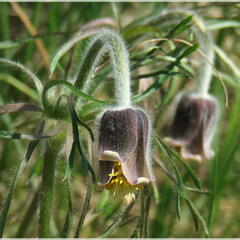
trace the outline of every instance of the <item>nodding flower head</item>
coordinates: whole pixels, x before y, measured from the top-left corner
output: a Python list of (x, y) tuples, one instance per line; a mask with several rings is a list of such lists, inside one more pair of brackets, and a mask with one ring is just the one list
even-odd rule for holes
[[(141, 110), (133, 108), (131, 104), (130, 77), (130, 68), (128, 51), (123, 39), (117, 32), (107, 29), (99, 29), (86, 49), (83, 59), (84, 61), (93, 56), (95, 57), (92, 69), (89, 73), (92, 73), (103, 55), (108, 52), (113, 69), (113, 74), (115, 89), (115, 94), (116, 104), (115, 109), (109, 109), (104, 111), (101, 116), (99, 121), (98, 138), (98, 149), (99, 171), (100, 184), (104, 186), (108, 190), (112, 191), (114, 196), (122, 199), (127, 203), (132, 201), (135, 197), (135, 193), (143, 188), (143, 185), (148, 183), (153, 179), (151, 169), (149, 149), (149, 141), (150, 127), (147, 115)], [(92, 55), (91, 48), (97, 54)], [(89, 74), (87, 81), (92, 79)], [(90, 82), (84, 84), (90, 86)], [(88, 88), (82, 89), (87, 92)], [(97, 53), (96, 49), (99, 49)]]
[(185, 93), (181, 96), (177, 105), (175, 115), (172, 123), (170, 127), (170, 132), (169, 137), (165, 139), (170, 145), (177, 146), (181, 148), (181, 154), (183, 158), (188, 159), (193, 159), (199, 161), (212, 158), (214, 156), (214, 152), (211, 148), (211, 144), (215, 129), (219, 113), (219, 109), (217, 101), (213, 97), (209, 95), (205, 96), (201, 96), (193, 93)]
[(143, 185), (149, 183), (153, 178), (151, 172), (148, 152), (149, 142), (149, 123), (147, 115), (141, 110), (136, 110), (131, 108), (127, 108), (122, 110), (108, 110), (104, 112), (100, 120), (99, 133), (98, 158), (99, 158), (100, 184), (113, 192), (113, 195), (123, 199), (127, 203), (132, 201), (135, 197), (135, 193), (143, 188)]

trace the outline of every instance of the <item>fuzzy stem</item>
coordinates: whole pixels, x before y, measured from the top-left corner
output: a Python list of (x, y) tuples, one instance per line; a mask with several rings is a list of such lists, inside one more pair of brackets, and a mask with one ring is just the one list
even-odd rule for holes
[(174, 15), (172, 16), (179, 15), (186, 16), (193, 15), (193, 20), (194, 26), (192, 27), (193, 33), (194, 33), (197, 40), (199, 42), (201, 51), (205, 54), (209, 62), (205, 60), (200, 61), (199, 65), (200, 65), (199, 69), (198, 70), (196, 78), (196, 83), (195, 92), (196, 92), (201, 95), (207, 95), (209, 90), (212, 76), (212, 67), (209, 63), (213, 63), (214, 59), (214, 46), (211, 34), (210, 32), (206, 30), (206, 27), (204, 22), (202, 18), (197, 15), (194, 11), (177, 8), (175, 9), (167, 9), (157, 14), (152, 16), (147, 22), (145, 21), (144, 21), (140, 24), (147, 24), (158, 21), (164, 17), (165, 18), (169, 15)]
[[(88, 92), (89, 87), (91, 83), (91, 77), (93, 74), (96, 67), (105, 53), (109, 54), (111, 62), (113, 66), (113, 71), (115, 83), (115, 94), (117, 102), (120, 107), (129, 107), (131, 103), (130, 95), (130, 76), (129, 57), (127, 49), (123, 40), (117, 33), (112, 30), (106, 29), (103, 29), (96, 31), (93, 38), (88, 45), (84, 55), (81, 62), (79, 70), (77, 74), (73, 80), (77, 87), (83, 87), (83, 92)], [(79, 74), (82, 80), (79, 84), (77, 81), (79, 78)]]
[(52, 213), (52, 203), (53, 197), (54, 181), (55, 169), (56, 161), (59, 151), (59, 146), (63, 143), (64, 137), (63, 133), (65, 131), (62, 131), (62, 133), (52, 138), (48, 144), (44, 159), (43, 171), (42, 180), (42, 184), (40, 196), (40, 209), (39, 230), (39, 237), (42, 238), (47, 238), (51, 237), (50, 225), (50, 221)]

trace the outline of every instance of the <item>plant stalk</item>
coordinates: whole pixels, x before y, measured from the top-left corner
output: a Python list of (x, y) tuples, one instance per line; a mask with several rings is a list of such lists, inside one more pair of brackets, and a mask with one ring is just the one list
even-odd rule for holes
[(56, 160), (57, 160), (58, 154), (61, 148), (60, 148), (63, 143), (65, 136), (65, 131), (63, 131), (56, 136), (55, 136), (49, 141), (45, 155), (44, 160), (41, 191), (40, 196), (40, 208), (39, 231), (39, 238), (48, 238), (52, 237), (51, 231), (50, 228), (50, 223), (52, 212), (52, 206), (54, 190), (54, 180)]

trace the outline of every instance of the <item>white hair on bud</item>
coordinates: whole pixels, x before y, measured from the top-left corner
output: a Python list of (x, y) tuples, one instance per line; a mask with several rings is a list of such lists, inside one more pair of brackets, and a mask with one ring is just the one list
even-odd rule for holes
[(83, 91), (87, 93), (89, 88), (91, 85), (91, 78), (97, 66), (101, 60), (104, 54), (108, 53), (113, 67), (113, 72), (115, 83), (115, 94), (119, 108), (125, 108), (131, 105), (130, 81), (130, 71), (129, 56), (127, 48), (124, 41), (117, 32), (106, 28), (103, 28), (94, 32), (92, 39), (89, 42), (86, 49), (82, 59), (80, 65), (78, 73), (73, 80), (73, 83), (75, 83), (78, 77), (79, 72), (82, 70), (83, 63), (84, 63), (90, 50), (98, 43), (100, 47), (98, 45), (98, 52), (95, 59), (91, 65), (89, 73), (83, 87)]

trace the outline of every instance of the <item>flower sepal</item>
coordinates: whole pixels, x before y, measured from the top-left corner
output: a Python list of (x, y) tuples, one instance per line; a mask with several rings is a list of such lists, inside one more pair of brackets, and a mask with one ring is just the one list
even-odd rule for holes
[(180, 151), (181, 155), (184, 159), (191, 159), (199, 161), (210, 159), (214, 156), (214, 152), (212, 149), (211, 145), (215, 130), (219, 114), (219, 105), (217, 101), (214, 97), (209, 94), (204, 96), (194, 93), (185, 92), (180, 96), (177, 104), (174, 118), (170, 127), (170, 131), (169, 135), (165, 140), (168, 144), (173, 146), (180, 147)]
[(139, 109), (129, 108), (116, 110), (108, 110), (103, 113), (100, 118), (99, 129), (98, 155), (99, 165), (99, 184), (109, 190), (113, 191), (113, 195), (117, 195), (125, 199), (128, 195), (127, 200), (131, 194), (133, 200), (136, 193), (135, 192), (142, 189), (144, 184), (147, 184), (154, 179), (151, 169), (151, 164), (149, 154), (149, 131), (150, 129), (148, 117), (146, 113)]

